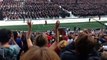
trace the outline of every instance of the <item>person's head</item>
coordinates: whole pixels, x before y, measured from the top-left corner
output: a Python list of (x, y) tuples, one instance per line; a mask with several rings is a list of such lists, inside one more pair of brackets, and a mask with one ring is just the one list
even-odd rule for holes
[(79, 34), (75, 42), (76, 51), (80, 54), (88, 54), (92, 51), (93, 51), (94, 46), (95, 48), (95, 43), (96, 43), (93, 37), (92, 36), (85, 33), (79, 33)]
[(14, 39), (15, 41), (17, 39), (18, 35), (17, 31), (13, 31)]
[(73, 39), (74, 37), (74, 33), (72, 32), (71, 31), (68, 35), (69, 40), (70, 39)]
[(84, 29), (83, 32), (87, 34), (90, 34), (91, 33), (91, 29)]
[(3, 44), (7, 43), (11, 37), (12, 32), (10, 30), (6, 29), (0, 29), (0, 43)]
[(33, 47), (27, 51), (21, 58), (20, 60), (60, 60), (59, 56), (53, 51), (46, 47), (40, 47), (42, 48), (38, 47)]
[(22, 34), (21, 38), (26, 38), (26, 32), (22, 32)]
[(48, 44), (48, 42), (47, 35), (44, 33), (42, 34), (37, 35), (34, 41), (34, 45), (41, 47), (47, 46)]

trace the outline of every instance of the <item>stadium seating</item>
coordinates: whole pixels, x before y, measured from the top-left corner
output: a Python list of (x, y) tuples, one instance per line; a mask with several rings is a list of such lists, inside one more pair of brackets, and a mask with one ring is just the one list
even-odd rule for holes
[(70, 17), (70, 13), (68, 12), (72, 12), (72, 14), (80, 16), (89, 16), (102, 15), (106, 15), (107, 13), (106, 8), (107, 10), (107, 1), (105, 0), (99, 0), (101, 1), (93, 0), (19, 0), (21, 1), (15, 0), (16, 1), (12, 0), (5, 0), (1, 2), (0, 3), (0, 9), (2, 12), (3, 18), (7, 18), (11, 20), (14, 19), (21, 19), (30, 18), (34, 19), (43, 18), (56, 18), (63, 17), (61, 18)]

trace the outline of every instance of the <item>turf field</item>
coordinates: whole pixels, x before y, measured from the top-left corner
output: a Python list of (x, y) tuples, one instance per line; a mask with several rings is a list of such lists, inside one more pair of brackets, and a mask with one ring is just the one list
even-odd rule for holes
[[(88, 28), (96, 29), (97, 28), (105, 28), (105, 26), (97, 22), (83, 22), (79, 23), (63, 23), (59, 26), (63, 27), (70, 28), (72, 31), (74, 27), (80, 27), (81, 29)], [(40, 32), (54, 29), (54, 24), (50, 24), (46, 25), (41, 24), (39, 25), (33, 25), (33, 26), (32, 30), (38, 32)], [(16, 30), (27, 31), (27, 26), (25, 25), (22, 25), (18, 26), (0, 26), (0, 30), (2, 28), (12, 29), (10, 30)], [(103, 22), (100, 23), (107, 23), (107, 21)]]

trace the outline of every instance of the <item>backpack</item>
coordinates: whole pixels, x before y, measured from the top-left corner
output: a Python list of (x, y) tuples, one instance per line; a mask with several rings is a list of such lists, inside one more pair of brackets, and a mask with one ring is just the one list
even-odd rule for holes
[(13, 54), (12, 49), (8, 48), (0, 47), (0, 60), (16, 60), (16, 56)]

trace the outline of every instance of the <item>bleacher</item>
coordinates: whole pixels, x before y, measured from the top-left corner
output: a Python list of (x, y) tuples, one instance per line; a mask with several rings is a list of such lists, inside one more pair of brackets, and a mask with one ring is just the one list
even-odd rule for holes
[(4, 1), (0, 2), (0, 11), (3, 13), (1, 13), (3, 17), (4, 18), (8, 18), (8, 20), (12, 20), (16, 19), (14, 20), (29, 18), (33, 19), (46, 18), (52, 19), (55, 18), (61, 18), (59, 17), (63, 18), (70, 17), (70, 14), (72, 14), (76, 16), (97, 16), (106, 15), (107, 13), (107, 1), (105, 0), (99, 0), (101, 1), (93, 0), (2, 0)]

